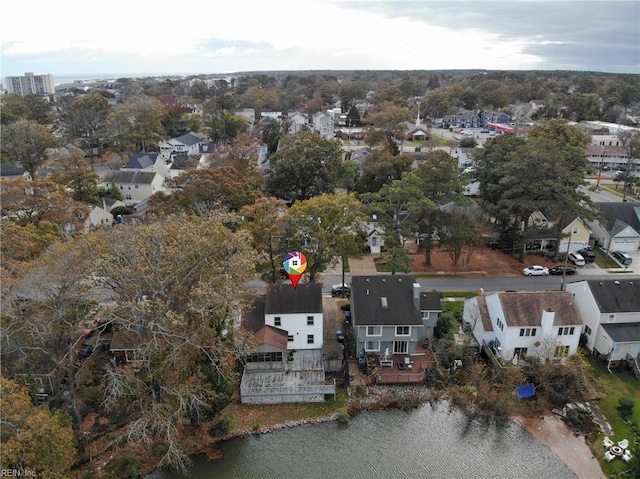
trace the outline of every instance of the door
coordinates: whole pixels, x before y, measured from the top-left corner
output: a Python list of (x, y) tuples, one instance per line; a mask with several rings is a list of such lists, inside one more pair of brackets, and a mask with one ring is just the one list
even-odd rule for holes
[(408, 351), (408, 341), (394, 341), (394, 354), (406, 354)]
[(632, 357), (637, 358), (640, 351), (640, 344), (638, 343), (634, 344), (630, 347), (629, 353)]

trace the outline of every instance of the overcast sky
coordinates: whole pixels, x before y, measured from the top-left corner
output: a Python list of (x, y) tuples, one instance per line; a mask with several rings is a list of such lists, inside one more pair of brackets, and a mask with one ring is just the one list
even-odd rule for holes
[(134, 0), (112, 0), (101, 2), (82, 0), (33, 1), (25, 3), (11, 1), (3, 2), (1, 77), (28, 73), (62, 75), (123, 75), (213, 73), (266, 70), (348, 70), (371, 69), (418, 70), (452, 69), (547, 70), (580, 70), (622, 73), (640, 73), (640, 1), (513, 0), (509, 1), (478, 0), (471, 2), (448, 0), (192, 0), (185, 2), (149, 2)]

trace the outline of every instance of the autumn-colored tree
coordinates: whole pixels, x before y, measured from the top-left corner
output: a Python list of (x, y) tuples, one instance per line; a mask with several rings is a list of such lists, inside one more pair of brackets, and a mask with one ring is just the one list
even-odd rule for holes
[(46, 127), (34, 121), (26, 120), (21, 119), (3, 127), (2, 136), (2, 146), (1, 144), (3, 162), (5, 158), (10, 161), (20, 164), (29, 174), (32, 180), (36, 178), (38, 168), (42, 165), (46, 158), (46, 150), (55, 145), (55, 138)]
[(84, 156), (83, 152), (76, 148), (71, 148), (70, 154), (61, 160), (59, 169), (56, 169), (52, 175), (52, 180), (57, 183), (68, 188), (72, 191), (72, 198), (76, 201), (99, 205), (100, 192), (98, 184), (100, 180), (99, 175), (93, 171)]
[(244, 220), (244, 227), (250, 231), (253, 239), (253, 247), (259, 252), (265, 252), (268, 256), (270, 268), (270, 277), (272, 282), (276, 281), (279, 266), (276, 265), (275, 256), (280, 252), (280, 246), (284, 239), (286, 233), (285, 228), (289, 218), (286, 203), (282, 200), (271, 197), (263, 197), (257, 199), (254, 204), (245, 206), (241, 209), (240, 213)]
[(295, 204), (291, 207), (287, 238), (289, 249), (298, 249), (306, 254), (310, 283), (316, 282), (318, 273), (324, 270), (327, 264), (338, 258), (345, 258), (359, 256), (365, 244), (361, 231), (366, 220), (361, 202), (352, 195), (342, 195), (324, 194)]
[(155, 146), (162, 137), (164, 132), (162, 122), (164, 107), (157, 99), (144, 96), (138, 96), (132, 102), (118, 104), (110, 110), (107, 120), (112, 139), (117, 142), (121, 150), (136, 151), (148, 151), (147, 147)]
[(3, 95), (2, 102), (2, 108), (0, 108), (0, 124), (5, 126), (20, 119), (34, 121), (43, 125), (48, 125), (53, 122), (52, 113), (53, 104), (37, 94), (23, 96), (16, 93), (12, 93), (7, 95)]
[(376, 148), (362, 161), (362, 171), (358, 178), (355, 188), (357, 192), (362, 193), (368, 192), (374, 193), (380, 190), (384, 185), (401, 178), (403, 173), (411, 168), (412, 160), (411, 156), (399, 155), (394, 155), (386, 149)]
[(37, 225), (44, 220), (60, 226), (67, 225), (72, 225), (78, 230), (87, 218), (88, 209), (85, 205), (72, 199), (71, 194), (62, 186), (49, 179), (38, 179), (31, 181), (20, 178), (15, 180), (3, 181), (0, 197), (5, 214), (22, 226), (33, 224)]
[(8, 220), (4, 220), (0, 232), (0, 248), (2, 268), (4, 269), (3, 280), (3, 288), (10, 277), (14, 275), (22, 264), (35, 259), (43, 253), (48, 246), (61, 237), (61, 231), (58, 226), (48, 221), (40, 221), (37, 225), (33, 224), (21, 225), (14, 221)]
[(101, 139), (106, 135), (107, 120), (109, 109), (108, 101), (104, 96), (99, 93), (91, 93), (74, 100), (71, 104), (65, 116), (65, 122), (67, 126), (69, 135), (76, 140), (86, 149), (90, 150), (91, 164), (93, 168), (94, 148), (98, 147)]
[(131, 224), (96, 232), (94, 249), (97, 259), (95, 273), (104, 285), (118, 295), (118, 303), (101, 314), (113, 322), (114, 328), (128, 334), (136, 346), (136, 361), (107, 370), (105, 405), (109, 411), (126, 407), (131, 419), (121, 440), (147, 447), (159, 439), (168, 446), (158, 466), (173, 466), (184, 471), (189, 462), (184, 445), (183, 428), (216, 416), (229, 399), (227, 389), (229, 382), (237, 379), (237, 363), (242, 334), (233, 327), (246, 297), (246, 272), (254, 269), (255, 253), (249, 246), (250, 239), (247, 231), (230, 231), (216, 215), (203, 220), (186, 216), (167, 216), (160, 222), (141, 225)]
[(378, 129), (386, 132), (390, 134), (397, 140), (402, 142), (406, 128), (406, 122), (411, 121), (411, 114), (408, 108), (387, 102), (376, 107), (376, 110), (368, 115), (367, 120), (371, 123)]
[(183, 212), (205, 214), (219, 206), (223, 206), (228, 210), (238, 211), (242, 207), (253, 203), (261, 194), (255, 185), (249, 182), (251, 180), (230, 165), (217, 168), (203, 169), (189, 169), (182, 174), (166, 181), (165, 185), (172, 193), (168, 194), (160, 192), (149, 198), (149, 212), (164, 214)]
[(61, 411), (51, 412), (47, 406), (34, 406), (28, 392), (15, 382), (0, 376), (0, 416), (2, 451), (0, 458), (0, 466), (3, 471), (19, 471), (25, 476), (66, 479), (71, 477), (71, 468), (75, 461), (74, 437), (68, 416)]

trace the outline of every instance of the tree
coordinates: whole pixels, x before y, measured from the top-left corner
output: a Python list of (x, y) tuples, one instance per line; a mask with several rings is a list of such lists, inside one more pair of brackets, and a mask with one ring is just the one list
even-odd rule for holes
[(286, 203), (282, 200), (271, 197), (260, 197), (251, 205), (246, 205), (241, 209), (240, 213), (244, 220), (244, 227), (250, 231), (253, 239), (252, 245), (259, 252), (267, 252), (269, 261), (271, 282), (276, 282), (277, 274), (279, 268), (276, 264), (275, 255), (282, 252), (280, 246), (284, 241), (286, 223), (288, 222), (289, 216)]
[(230, 165), (217, 168), (205, 169), (190, 169), (178, 176), (167, 180), (165, 185), (172, 193), (166, 194), (162, 192), (156, 193), (149, 198), (149, 212), (154, 213), (168, 214), (172, 213), (185, 212), (195, 214), (207, 214), (220, 206), (232, 211), (237, 211), (244, 206), (252, 203), (262, 195), (255, 185), (250, 183), (248, 178)]
[(100, 314), (113, 323), (114, 329), (140, 332), (131, 334), (136, 346), (137, 361), (105, 370), (105, 407), (110, 411), (126, 407), (131, 419), (127, 426), (127, 433), (116, 440), (133, 443), (143, 448), (150, 448), (154, 441), (163, 441), (168, 447), (158, 466), (172, 466), (184, 472), (189, 462), (184, 443), (184, 428), (214, 418), (229, 401), (228, 385), (237, 379), (237, 362), (244, 342), (242, 332), (234, 328), (235, 320), (247, 297), (246, 274), (254, 269), (255, 253), (249, 246), (250, 237), (246, 231), (230, 231), (220, 219), (214, 215), (204, 220), (187, 216), (169, 216), (158, 222), (141, 225), (134, 224), (98, 231), (94, 237), (97, 263), (94, 272), (103, 285), (118, 295), (118, 302)]
[(75, 452), (73, 432), (69, 424), (69, 418), (61, 411), (51, 413), (46, 405), (34, 407), (29, 393), (13, 381), (0, 376), (0, 423), (2, 427), (2, 453), (0, 465), (4, 471), (20, 470), (24, 476), (30, 474), (40, 477), (70, 478), (72, 466), (75, 460)]
[(426, 114), (434, 118), (440, 118), (449, 113), (452, 107), (450, 100), (446, 94), (438, 90), (427, 95), (423, 99), (421, 103), (424, 107), (424, 110)]
[(412, 162), (411, 156), (399, 155), (395, 156), (387, 150), (383, 149), (375, 149), (363, 160), (362, 167), (362, 172), (357, 180), (355, 188), (358, 193), (374, 193), (380, 190), (384, 185), (401, 178), (404, 172), (410, 170)]
[(72, 197), (75, 201), (100, 205), (100, 192), (98, 184), (100, 179), (98, 174), (91, 170), (81, 151), (73, 148), (69, 155), (62, 160), (61, 168), (56, 170), (52, 175), (52, 180), (61, 185), (68, 188), (72, 191)]
[(29, 224), (39, 225), (42, 221), (46, 221), (60, 226), (67, 225), (74, 225), (78, 229), (83, 224), (88, 213), (88, 207), (72, 199), (71, 194), (62, 186), (49, 179), (38, 179), (31, 181), (20, 178), (3, 182), (0, 197), (5, 213), (20, 225), (25, 226)]
[(623, 187), (623, 201), (626, 201), (626, 197), (628, 188), (633, 185), (634, 181), (631, 180), (630, 175), (634, 161), (638, 161), (640, 158), (640, 135), (639, 131), (626, 130), (619, 132), (618, 137), (622, 146), (627, 150), (627, 162), (625, 170), (622, 175)]
[(286, 131), (283, 122), (278, 120), (273, 119), (273, 120), (268, 121), (261, 131), (261, 137), (263, 141), (267, 144), (269, 154), (273, 154), (277, 151), (279, 143), (281, 139), (284, 135)]
[(375, 112), (369, 114), (368, 119), (375, 127), (392, 135), (395, 140), (403, 141), (406, 128), (406, 122), (411, 121), (411, 115), (408, 108), (398, 106), (392, 103), (384, 103), (377, 107)]
[[(448, 254), (452, 261), (453, 265), (457, 265), (466, 247), (467, 251), (466, 262), (469, 262), (473, 249), (477, 243), (477, 235), (469, 223), (468, 219), (462, 215), (458, 214), (448, 214), (446, 217), (446, 227), (439, 228), (440, 243), (448, 248)], [(465, 262), (463, 259), (463, 267)]]
[(90, 151), (91, 167), (93, 170), (94, 149), (99, 147), (101, 138), (106, 134), (107, 119), (109, 110), (108, 100), (104, 96), (99, 93), (91, 93), (73, 101), (70, 106), (65, 116), (65, 121), (70, 137), (80, 141), (82, 146)]
[(113, 140), (118, 143), (121, 149), (135, 152), (140, 151), (148, 151), (146, 146), (157, 145), (163, 134), (162, 119), (164, 112), (163, 106), (157, 99), (144, 96), (138, 96), (132, 102), (118, 104), (110, 110), (107, 120), (108, 126)]
[(55, 145), (55, 138), (46, 127), (34, 121), (21, 119), (10, 124), (3, 128), (2, 141), (2, 148), (3, 158), (6, 154), (7, 159), (20, 164), (29, 174), (32, 180), (36, 178), (38, 168), (40, 167), (46, 158), (46, 150)]
[(287, 136), (283, 138), (280, 149), (271, 158), (271, 167), (266, 180), (266, 190), (271, 195), (285, 200), (290, 203), (326, 193), (334, 192), (342, 159), (342, 149), (339, 141), (325, 139), (316, 133), (310, 132), (303, 132), (294, 136)]
[(339, 195), (325, 194), (295, 203), (289, 211), (290, 217), (287, 238), (288, 248), (301, 250), (307, 258), (307, 269), (310, 283), (316, 282), (318, 272), (323, 271), (327, 264), (338, 257), (345, 259), (351, 256), (359, 256), (364, 246), (363, 236), (359, 234), (361, 227), (366, 219), (360, 202), (352, 195)]
[[(422, 182), (421, 186), (425, 197), (432, 201), (434, 205), (442, 205), (452, 202), (460, 204), (466, 202), (463, 193), (465, 184), (456, 160), (449, 154), (441, 150), (427, 152), (426, 160), (421, 162), (415, 172)], [(431, 265), (432, 236), (447, 223), (447, 216), (442, 214), (438, 207), (433, 208), (424, 208), (420, 217), (419, 230), (422, 234), (421, 248), (425, 251), (425, 265)]]

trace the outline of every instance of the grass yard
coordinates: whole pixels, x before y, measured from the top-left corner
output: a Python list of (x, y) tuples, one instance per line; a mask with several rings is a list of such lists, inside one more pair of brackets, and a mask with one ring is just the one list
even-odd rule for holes
[(608, 255), (598, 248), (594, 248), (594, 253), (596, 256), (596, 264), (602, 268), (618, 268), (621, 266)]

